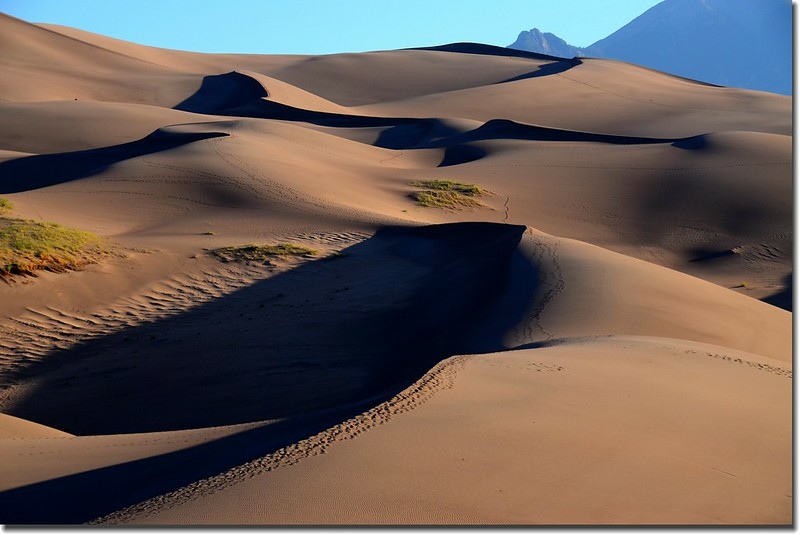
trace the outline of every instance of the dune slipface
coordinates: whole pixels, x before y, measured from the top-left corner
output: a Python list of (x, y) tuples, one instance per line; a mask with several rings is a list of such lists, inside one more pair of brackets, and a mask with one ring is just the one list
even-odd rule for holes
[(624, 63), (586, 58), (572, 61), (464, 42), (432, 48), (321, 56), (211, 55), (151, 48), (53, 25), (34, 25), (0, 14), (0, 219), (47, 221), (100, 235), (103, 247), (80, 270), (21, 277), (0, 261), (0, 522), (5, 524), (204, 525), (792, 525), (792, 127), (790, 97), (700, 84)]

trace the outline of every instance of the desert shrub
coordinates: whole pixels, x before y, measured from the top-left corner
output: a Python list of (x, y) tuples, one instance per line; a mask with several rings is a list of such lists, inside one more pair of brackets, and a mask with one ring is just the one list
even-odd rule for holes
[(482, 206), (480, 202), (473, 197), (483, 196), (487, 192), (476, 185), (445, 180), (412, 181), (411, 186), (421, 188), (421, 191), (413, 192), (410, 196), (419, 206), (435, 208), (455, 209)]
[(59, 272), (79, 268), (86, 264), (94, 262), (97, 255), (103, 251), (103, 239), (89, 232), (64, 227), (58, 224), (16, 219), (0, 219), (0, 275), (19, 274), (33, 275), (37, 270), (43, 270)]
[(239, 246), (231, 246), (213, 250), (212, 254), (219, 259), (225, 262), (268, 262), (272, 259), (276, 258), (297, 257), (303, 257), (308, 258), (316, 255), (317, 251), (304, 246), (288, 243), (280, 243), (276, 245), (258, 245), (254, 244)]
[(485, 192), (476, 185), (446, 180), (427, 180), (425, 181), (416, 181), (411, 183), (412, 186), (427, 190), (444, 191), (454, 192), (462, 195), (473, 196), (480, 196)]
[(428, 191), (413, 192), (410, 197), (415, 200), (417, 204), (424, 207), (445, 208), (449, 208), (453, 209), (461, 207), (466, 207), (481, 206), (481, 203), (473, 198), (462, 195), (453, 191), (432, 190)]

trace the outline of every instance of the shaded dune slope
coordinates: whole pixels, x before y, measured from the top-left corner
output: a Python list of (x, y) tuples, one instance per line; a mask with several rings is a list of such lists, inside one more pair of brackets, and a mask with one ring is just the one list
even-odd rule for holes
[(502, 57), (513, 57), (537, 60), (545, 60), (555, 62), (560, 62), (563, 58), (552, 56), (545, 54), (490, 45), (480, 43), (462, 42), (426, 47), (416, 47), (409, 50), (425, 50), (467, 54), (486, 55)]
[(554, 237), (530, 230), (520, 245), (520, 252), (536, 265), (540, 274), (536, 306), (528, 316), (531, 320), (510, 334), (508, 343), (513, 347), (522, 347), (532, 338), (551, 339), (586, 336), (603, 336), (613, 334), (664, 337), (712, 344), (760, 355), (785, 364), (791, 363), (792, 338), (791, 333), (792, 315), (788, 312), (690, 276), (577, 241)]
[[(397, 381), (410, 381), (448, 355), (502, 350), (556, 338), (618, 334), (662, 336), (717, 344), (786, 361), (791, 351), (790, 314), (694, 278), (593, 247), (528, 231), (521, 243), (524, 227), (471, 223), (412, 228), (387, 228), (363, 243), (344, 250), (342, 258), (311, 262), (174, 317), (119, 332), (57, 353), (16, 373), (12, 381), (38, 378), (32, 391), (5, 404), (6, 412), (77, 434), (136, 432), (199, 427), (268, 419), (349, 403), (396, 387)], [(179, 349), (190, 336), (200, 349), (188, 355)], [(623, 281), (630, 292), (621, 295), (616, 289)], [(39, 395), (35, 392), (58, 391), (58, 397)], [(137, 387), (142, 381), (151, 382), (147, 392)], [(144, 405), (159, 409), (143, 412)]]
[(226, 74), (206, 76), (197, 92), (182, 102), (175, 106), (175, 109), (197, 113), (226, 115), (231, 113), (233, 109), (248, 103), (268, 96), (266, 89), (252, 77), (235, 71)]
[[(36, 377), (36, 382), (5, 399), (4, 411), (81, 435), (180, 429), (271, 419), (276, 421), (128, 461), (123, 457), (111, 464), (5, 491), (0, 512), (6, 522), (84, 522), (206, 478), (216, 481), (215, 475), (266, 455), (328, 429), (336, 429), (370, 409), (395, 411), (391, 398), (450, 355), (511, 349), (560, 348), (620, 333), (709, 342), (750, 352), (753, 365), (782, 373), (789, 360), (791, 315), (705, 282), (579, 242), (559, 239), (520, 226), (461, 223), (420, 227), (388, 227), (336, 257), (309, 262), (176, 316), (118, 332), (59, 351), (5, 379), (12, 383)], [(309, 451), (297, 450), (298, 459), (324, 452), (327, 442), (310, 441)], [(203, 349), (188, 354), (179, 350), (190, 336)], [(34, 505), (44, 498), (59, 504), (43, 512)], [(622, 283), (632, 292), (624, 297), (616, 290)], [(153, 442), (169, 444), (168, 434)]]
[[(212, 115), (221, 115), (295, 121), (333, 127), (360, 128), (379, 126), (390, 126), (377, 140), (376, 145), (394, 149), (431, 148), (470, 142), (497, 139), (519, 139), (533, 141), (554, 141), (621, 144), (638, 144), (676, 142), (692, 143), (687, 139), (665, 139), (625, 136), (566, 130), (519, 123), (511, 120), (494, 119), (469, 132), (454, 132), (444, 127), (442, 119), (360, 115), (354, 110), (334, 105), (324, 106), (337, 111), (325, 111), (314, 109), (301, 99), (288, 97), (279, 102), (271, 97), (269, 87), (252, 75), (239, 72), (204, 77), (203, 86), (194, 94), (175, 107), (179, 110)], [(290, 104), (299, 100), (305, 107)], [(312, 105), (317, 103), (311, 94)]]
[(465, 132), (454, 132), (448, 137), (448, 132), (429, 120), (395, 126), (384, 131), (378, 139), (376, 145), (394, 149), (432, 148), (449, 147), (481, 141), (504, 140), (599, 143), (631, 145), (666, 143), (690, 143), (690, 139), (663, 139), (643, 137), (620, 136), (596, 133), (564, 130), (519, 123), (509, 120), (494, 119), (473, 130)]
[[(202, 427), (275, 418), (349, 403), (410, 382), (445, 356), (486, 348), (501, 349), (500, 338), (515, 320), (511, 317), (476, 339), (469, 335), (483, 320), (482, 310), (499, 297), (507, 286), (507, 270), (525, 227), (468, 223), (443, 226), (385, 229), (368, 241), (344, 250), (341, 258), (315, 261), (174, 317), (126, 330), (49, 356), (31, 367), (17, 371), (11, 382), (37, 377), (35, 391), (59, 390), (58, 398), (32, 393), (5, 406), (6, 412), (79, 434), (102, 434)], [(179, 349), (190, 338), (203, 349), (188, 354)], [(145, 391), (136, 386), (144, 382), (150, 385)], [(154, 376), (162, 376), (164, 381), (152, 382)], [(79, 370), (92, 368), (89, 375)]]
[[(385, 396), (376, 396), (365, 400), (327, 410), (305, 413), (296, 417), (248, 425), (186, 431), (82, 437), (55, 447), (49, 443), (33, 454), (43, 455), (48, 463), (76, 460), (81, 469), (68, 469), (64, 476), (43, 478), (36, 482), (13, 487), (0, 493), (0, 516), (6, 524), (83, 524), (113, 512), (219, 474), (257, 458), (288, 447), (357, 415), (385, 400)], [(99, 449), (107, 458), (96, 456), (87, 459), (85, 452)], [(26, 452), (12, 449), (9, 457), (25, 456)], [(38, 444), (27, 436), (25, 447), (35, 448)], [(53, 503), (48, 509), (41, 508), (42, 500)], [(184, 435), (198, 435), (194, 440)]]
[[(649, 337), (615, 336), (606, 338), (574, 340), (535, 349), (451, 358), (397, 397), (303, 443), (304, 462), (291, 465), (290, 448), (106, 517), (100, 523), (145, 525), (217, 522), (228, 524), (484, 524), (544, 525), (625, 524), (755, 525), (784, 523), (791, 515), (790, 422), (791, 375), (786, 370), (765, 365), (758, 356), (711, 345)], [(330, 442), (332, 433), (347, 434), (349, 429), (360, 436)], [(437, 385), (426, 392), (423, 381)], [(363, 477), (374, 470), (381, 478)], [(448, 476), (430, 479), (431, 472)]]
[(98, 174), (115, 164), (127, 160), (176, 148), (200, 140), (228, 136), (223, 132), (187, 132), (185, 128), (162, 128), (140, 140), (115, 146), (64, 153), (36, 155), (0, 162), (0, 193), (14, 193), (33, 190), (64, 183)]
[[(31, 154), (48, 154), (102, 148), (114, 144), (137, 141), (159, 129), (169, 125), (188, 124), (214, 120), (215, 118), (148, 105), (110, 102), (60, 100), (56, 101), (21, 102), (0, 102), (0, 110), (6, 127), (0, 131), (0, 149), (17, 150)], [(71, 125), (62, 129), (61, 125)]]

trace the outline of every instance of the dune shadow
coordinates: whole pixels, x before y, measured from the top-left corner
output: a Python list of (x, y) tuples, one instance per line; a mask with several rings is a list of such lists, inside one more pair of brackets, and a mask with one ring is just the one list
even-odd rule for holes
[(515, 57), (519, 58), (539, 60), (561, 61), (565, 58), (538, 53), (520, 50), (479, 43), (467, 42), (454, 43), (425, 47), (417, 47), (406, 50), (422, 50), (481, 55), (485, 55), (501, 57)]
[(687, 260), (691, 263), (704, 263), (731, 257), (735, 255), (735, 251), (731, 248), (719, 250), (717, 249), (710, 250), (707, 248), (693, 248), (690, 252), (691, 259)]
[(160, 129), (140, 140), (107, 147), (62, 153), (27, 156), (0, 162), (0, 193), (18, 193), (69, 182), (98, 174), (117, 163), (130, 159), (176, 148), (193, 142), (211, 138), (229, 136), (222, 132), (174, 132), (167, 129)]
[[(712, 187), (707, 178), (698, 172), (688, 172), (682, 175), (643, 184), (637, 195), (640, 200), (637, 206), (637, 220), (643, 223), (635, 229), (638, 234), (637, 239), (644, 243), (661, 243), (675, 238), (667, 235), (670, 228), (686, 227), (690, 221), (698, 221), (698, 214), (702, 214), (703, 227), (721, 236), (726, 234), (730, 239), (741, 240), (743, 237), (772, 232), (770, 226), (775, 218), (775, 207), (766, 196), (741, 184), (731, 183), (725, 187)], [(725, 252), (725, 246), (720, 247), (720, 237), (709, 236), (707, 240), (698, 243), (695, 250), (689, 251), (687, 260), (693, 260), (697, 265), (732, 256)]]
[(568, 59), (564, 59), (543, 65), (537, 69), (529, 73), (525, 73), (499, 82), (497, 83), (507, 83), (522, 80), (553, 75), (565, 72), (583, 63), (578, 57)]
[(793, 273), (787, 274), (782, 281), (783, 289), (773, 294), (762, 299), (764, 302), (791, 312), (793, 311)]
[(417, 122), (419, 119), (411, 118), (374, 116), (317, 111), (300, 108), (278, 102), (265, 99), (259, 99), (224, 111), (216, 114), (221, 115), (300, 122), (329, 127), (350, 128), (362, 128), (392, 126)]
[(709, 144), (707, 135), (697, 135), (689, 138), (678, 140), (671, 145), (679, 149), (696, 151), (697, 150), (702, 150), (708, 147)]
[(439, 361), (453, 355), (505, 350), (503, 336), (522, 319), (536, 291), (534, 267), (523, 261), (517, 247), (526, 227), (489, 223), (458, 223), (417, 227), (384, 227), (368, 240), (348, 248), (332, 258), (311, 261), (176, 316), (141, 325), (50, 354), (45, 360), (20, 371), (16, 380), (37, 379), (31, 393), (5, 412), (79, 434), (109, 434), (206, 427), (269, 419), (284, 421), (180, 451), (9, 490), (0, 496), (0, 523), (69, 523), (84, 522), (233, 467), (317, 433), (392, 397), (415, 381)]
[[(420, 227), (385, 227), (369, 239), (345, 250), (334, 259), (312, 261), (172, 317), (133, 327), (56, 352), (10, 376), (11, 381), (37, 380), (30, 394), (5, 409), (7, 413), (80, 435), (146, 432), (215, 426), (286, 417), (351, 403), (387, 390), (402, 389), (443, 358), (486, 348), (502, 350), (502, 334), (519, 320), (522, 309), (499, 318), (485, 318), (485, 311), (505, 293), (514, 252), (526, 227), (484, 223), (461, 223)], [(494, 327), (475, 335), (491, 319)]]
[(402, 122), (382, 131), (373, 144), (378, 147), (396, 150), (420, 148), (438, 148), (460, 134), (461, 131), (448, 125), (443, 120), (429, 118)]
[(474, 130), (464, 133), (459, 141), (466, 142), (500, 139), (526, 140), (533, 141), (578, 142), (586, 142), (627, 145), (673, 143), (678, 140), (674, 138), (656, 138), (637, 136), (628, 136), (567, 130), (526, 124), (504, 119), (493, 119)]
[(391, 398), (391, 393), (362, 402), (291, 418), (262, 427), (258, 427), (177, 451), (77, 473), (0, 492), (0, 523), (7, 525), (55, 525), (82, 524), (154, 497), (173, 491), (202, 479), (211, 477), (295, 443), (355, 416), (372, 407)]
[(233, 71), (225, 74), (204, 76), (200, 87), (196, 92), (174, 107), (174, 109), (196, 113), (225, 115), (226, 111), (252, 101), (268, 96), (268, 91), (257, 80), (243, 73)]
[[(383, 131), (375, 142), (376, 146), (393, 149), (418, 149), (468, 147), (471, 155), (462, 161), (472, 161), (486, 154), (478, 155), (477, 147), (471, 144), (482, 141), (507, 140), (601, 143), (623, 145), (630, 145), (676, 143), (681, 140), (672, 138), (667, 139), (594, 133), (560, 129), (520, 123), (505, 119), (493, 119), (472, 130), (464, 132), (456, 130), (437, 119), (425, 119), (396, 125)], [(460, 160), (454, 156), (453, 161)]]
[[(475, 161), (487, 155), (487, 151), (473, 144), (480, 141), (507, 140), (586, 142), (617, 144), (638, 144), (675, 143), (683, 140), (625, 136), (567, 130), (519, 123), (504, 119), (491, 120), (472, 130), (464, 132), (449, 125), (445, 120), (435, 118), (393, 117), (327, 112), (301, 108), (270, 100), (268, 92), (259, 82), (246, 74), (231, 72), (226, 74), (206, 76), (199, 90), (175, 108), (205, 114), (298, 122), (337, 128), (384, 128), (374, 143), (377, 147), (400, 150), (444, 148), (446, 152), (439, 166), (444, 167)], [(566, 60), (533, 54), (536, 59), (554, 59), (553, 63), (542, 66), (537, 70), (503, 82), (563, 72), (581, 63), (579, 59)], [(487, 53), (485, 45), (472, 45), (465, 47), (449, 45), (430, 49), (473, 53)], [(492, 53), (506, 51), (502, 54), (516, 56), (518, 51), (488, 47)]]
[(390, 126), (415, 122), (420, 119), (371, 116), (325, 112), (300, 108), (268, 99), (270, 93), (260, 82), (248, 75), (233, 71), (226, 74), (205, 76), (200, 88), (193, 94), (177, 105), (175, 109), (196, 113), (235, 117), (241, 117), (301, 122), (330, 127), (355, 128)]
[(446, 147), (444, 157), (437, 167), (445, 167), (459, 165), (471, 162), (476, 161), (488, 155), (488, 151), (478, 146), (469, 144), (460, 144)]

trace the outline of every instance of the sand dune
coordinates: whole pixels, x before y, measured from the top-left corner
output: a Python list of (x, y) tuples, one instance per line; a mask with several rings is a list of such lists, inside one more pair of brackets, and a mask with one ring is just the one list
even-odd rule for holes
[[(365, 114), (388, 113), (406, 115), (412, 113), (431, 115), (435, 114), (479, 120), (506, 119), (570, 130), (580, 130), (619, 135), (661, 137), (687, 137), (723, 130), (747, 130), (790, 135), (791, 130), (786, 120), (783, 97), (766, 93), (754, 100), (752, 92), (726, 88), (714, 88), (632, 65), (608, 60), (583, 59), (581, 64), (563, 73), (471, 87), (445, 90), (439, 92), (358, 107)], [(586, 109), (577, 103), (588, 100), (594, 103), (591, 109)], [(482, 106), (474, 106), (473, 102), (481, 102)]]
[[(147, 47), (65, 27), (35, 25), (0, 14), (0, 195), (14, 206), (4, 217), (52, 221), (97, 233), (106, 238), (107, 255), (82, 270), (3, 279), (0, 289), (0, 460), (3, 470), (0, 523), (257, 524), (792, 524), (792, 118), (788, 97), (709, 86), (620, 62), (592, 59), (568, 60), (469, 43), (417, 49), (320, 56), (202, 54)], [(281, 242), (307, 248), (313, 253), (237, 262), (214, 252), (220, 248)], [(466, 187), (438, 209), (419, 201), (448, 187)]]
[[(791, 513), (791, 474), (783, 468), (790, 462), (791, 379), (756, 357), (711, 346), (656, 338), (616, 337), (565, 342), (543, 348), (458, 358), (437, 370), (440, 383), (433, 393), (413, 391), (395, 399), (325, 435), (308, 440), (312, 455), (297, 464), (281, 462), (282, 451), (168, 496), (168, 500), (146, 502), (105, 521), (147, 525), (197, 523), (254, 524), (599, 524), (690, 524), (701, 525), (782, 523)], [(740, 383), (746, 382), (752, 390), (741, 392)], [(351, 436), (339, 441), (339, 433)]]
[[(537, 263), (540, 272), (535, 324), (546, 338), (557, 338), (619, 334), (664, 337), (708, 343), (766, 356), (791, 365), (792, 342), (790, 313), (693, 277), (617, 254), (580, 242), (534, 234), (521, 245), (521, 253)], [(524, 345), (530, 335), (518, 328), (511, 346)]]
[(29, 421), (4, 414), (0, 415), (2, 422), (0, 429), (3, 434), (3, 439), (32, 438), (70, 437), (70, 434)]

